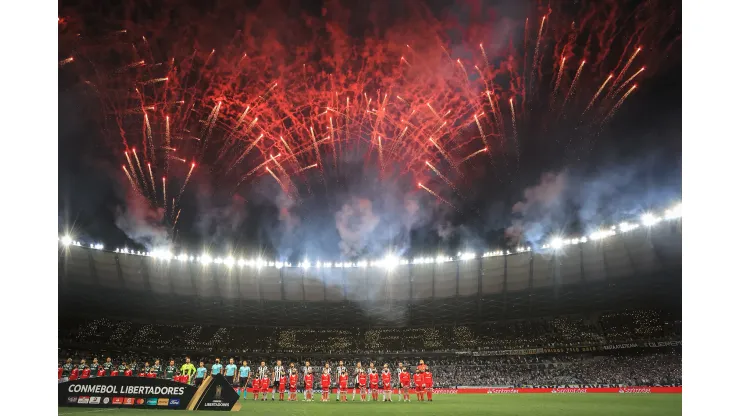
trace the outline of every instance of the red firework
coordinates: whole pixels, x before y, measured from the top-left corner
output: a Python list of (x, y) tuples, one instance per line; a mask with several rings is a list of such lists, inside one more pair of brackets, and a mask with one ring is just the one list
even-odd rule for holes
[[(635, 89), (620, 93), (639, 74), (650, 76), (641, 70), (622, 82), (635, 61), (653, 60), (673, 45), (674, 14), (654, 13), (666, 5), (648, 0), (635, 9), (622, 10), (614, 3), (590, 3), (577, 13), (537, 8), (530, 17), (538, 25), (535, 39), (528, 18), (521, 21), (525, 37), (517, 43), (522, 27), (503, 34), (484, 12), (464, 26), (464, 40), (453, 43), (444, 36), (451, 23), (415, 7), (397, 23), (366, 22), (373, 35), (361, 37), (346, 31), (349, 15), (335, 5), (325, 7), (321, 23), (309, 17), (298, 19), (282, 15), (268, 2), (240, 21), (239, 31), (223, 43), (214, 39), (226, 29), (205, 19), (190, 18), (185, 25), (199, 30), (163, 29), (158, 21), (137, 25), (126, 21), (126, 28), (98, 38), (81, 36), (61, 43), (73, 50), (60, 64), (60, 71), (78, 70), (82, 79), (99, 94), (107, 122), (114, 121), (112, 142), (123, 147), (129, 168), (123, 167), (133, 187), (155, 204), (168, 208), (165, 195), (160, 203), (151, 170), (184, 179), (171, 209), (173, 218), (196, 163), (230, 180), (234, 187), (269, 173), (284, 191), (300, 197), (300, 188), (291, 181), (297, 177), (306, 188), (315, 167), (323, 181), (340, 173), (346, 155), (363, 154), (366, 165), (375, 165), (383, 178), (441, 178), (448, 189), (465, 185), (466, 172), (514, 149), (518, 158), (521, 146), (537, 140), (544, 133), (580, 127), (581, 131), (595, 131), (618, 110)], [(133, 146), (140, 146), (149, 172), (151, 191)], [(69, 33), (68, 25), (60, 25), (60, 35)], [(489, 158), (473, 157), (487, 151)], [(128, 154), (134, 153), (136, 170)], [(201, 37), (181, 35), (198, 32)]]

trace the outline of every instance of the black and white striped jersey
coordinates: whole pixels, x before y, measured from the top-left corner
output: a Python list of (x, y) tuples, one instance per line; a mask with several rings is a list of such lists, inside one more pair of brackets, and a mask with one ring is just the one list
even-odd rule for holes
[(272, 375), (272, 380), (273, 382), (278, 381), (285, 375), (285, 369), (282, 365), (278, 366), (276, 365), (273, 370)]

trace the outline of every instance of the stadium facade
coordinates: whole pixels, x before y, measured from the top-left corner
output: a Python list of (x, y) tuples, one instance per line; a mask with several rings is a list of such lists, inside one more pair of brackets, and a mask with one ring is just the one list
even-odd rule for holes
[(677, 220), (617, 233), (607, 238), (546, 250), (426, 264), (401, 264), (394, 267), (245, 267), (161, 259), (72, 246), (59, 246), (59, 308), (61, 317), (73, 315), (123, 317), (127, 319), (157, 319), (216, 324), (247, 322), (251, 325), (353, 327), (368, 325), (409, 326), (426, 326), (438, 323), (469, 323), (632, 307), (680, 307), (681, 279), (681, 221)]

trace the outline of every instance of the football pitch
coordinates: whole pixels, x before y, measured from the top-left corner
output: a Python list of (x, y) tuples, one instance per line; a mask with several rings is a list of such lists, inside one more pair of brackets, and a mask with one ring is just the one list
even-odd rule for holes
[[(402, 415), (478, 415), (486, 414), (500, 416), (558, 416), (562, 415), (575, 416), (642, 416), (681, 415), (681, 394), (536, 394), (484, 395), (472, 394), (470, 395), (437, 395), (431, 403), (427, 402), (419, 403), (412, 397), (412, 403), (354, 402), (343, 403), (334, 401), (334, 395), (330, 402), (296, 402), (257, 402), (240, 399), (242, 406), (240, 414), (272, 416), (277, 414), (286, 415), (316, 416), (377, 415), (397, 416)], [(186, 411), (173, 411), (162, 409), (97, 409), (77, 407), (59, 407), (58, 415), (80, 416), (88, 414), (99, 416), (113, 414), (117, 416), (172, 415), (193, 414)]]

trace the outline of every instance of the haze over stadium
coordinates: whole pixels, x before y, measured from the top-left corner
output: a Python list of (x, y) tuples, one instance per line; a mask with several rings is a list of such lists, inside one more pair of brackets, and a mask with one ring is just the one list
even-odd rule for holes
[[(205, 359), (211, 372), (214, 358), (264, 360), (278, 372), (278, 355), (288, 363), (314, 359), (328, 362), (382, 359), (416, 364), (422, 351), (431, 362), (436, 387), (546, 388), (680, 387), (681, 153), (681, 5), (670, 1), (395, 1), (391, 2), (303, 1), (125, 2), (109, 4), (72, 0), (59, 3), (59, 263), (60, 347), (71, 357), (111, 355), (124, 367), (133, 359), (183, 360), (183, 352)], [(476, 376), (476, 385), (466, 373), (470, 358), (498, 369), (495, 377)]]

